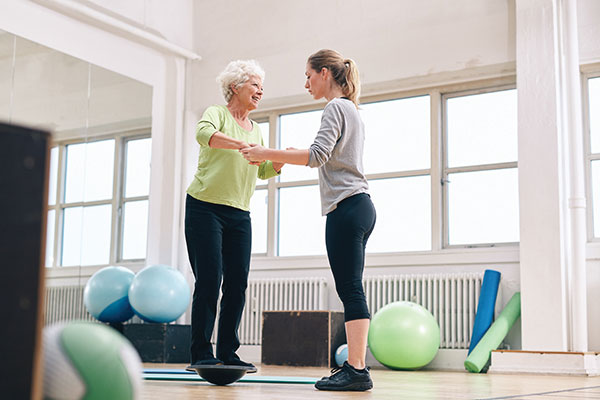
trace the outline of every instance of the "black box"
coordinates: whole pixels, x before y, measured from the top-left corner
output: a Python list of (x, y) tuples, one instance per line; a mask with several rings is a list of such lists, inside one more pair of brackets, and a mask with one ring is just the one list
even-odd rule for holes
[(335, 352), (340, 345), (346, 343), (343, 312), (323, 311), (264, 311), (262, 317), (263, 330), (262, 330), (261, 364), (300, 366), (335, 367)]
[(122, 334), (131, 342), (138, 352), (143, 362), (168, 363), (190, 363), (190, 339), (191, 329), (190, 325), (181, 325), (150, 323), (144, 323), (142, 324), (124, 324)]

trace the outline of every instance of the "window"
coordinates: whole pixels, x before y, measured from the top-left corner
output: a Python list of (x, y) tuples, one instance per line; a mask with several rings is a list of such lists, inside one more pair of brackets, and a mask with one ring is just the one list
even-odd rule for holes
[(148, 210), (148, 202), (150, 175), (151, 138), (131, 139), (126, 141), (125, 164), (124, 195), (121, 203), (122, 211), (122, 242), (120, 259), (124, 260), (145, 259), (146, 253)]
[(48, 216), (46, 266), (75, 266), (106, 265), (126, 260), (144, 260), (146, 253), (147, 223), (150, 169), (150, 138), (121, 135), (111, 138), (86, 142), (62, 143), (51, 149), (50, 173), (48, 200)]
[(377, 217), (376, 227), (367, 244), (367, 252), (386, 252), (431, 250), (431, 186), (430, 175), (431, 161), (430, 96), (420, 96), (362, 104), (359, 110), (365, 126), (365, 145), (363, 161), (365, 173), (369, 181), (370, 193), (376, 209)]
[[(470, 84), (460, 86), (460, 92), (453, 87), (416, 91), (398, 98), (382, 97), (364, 101), (358, 110), (365, 125), (364, 171), (370, 186), (369, 190), (377, 211), (377, 223), (367, 245), (367, 252), (374, 253), (429, 251), (452, 247), (494, 246), (519, 242), (517, 123), (516, 88), (504, 86), (483, 89)], [(266, 184), (259, 182), (252, 204), (253, 228), (253, 253), (286, 256), (325, 255), (325, 217), (321, 216), (321, 209), (317, 170), (303, 166), (286, 165), (280, 178)], [(277, 134), (277, 148), (309, 148), (320, 126), (322, 109), (296, 112), (271, 111), (261, 115), (266, 121), (263, 133), (270, 128), (271, 135)], [(592, 172), (600, 177), (600, 148)], [(497, 82), (512, 84), (506, 78)], [(271, 136), (271, 147), (276, 142)]]
[(499, 91), (461, 94), (446, 96), (445, 107), (446, 130), (445, 128), (446, 158), (442, 181), (445, 189), (445, 245), (471, 245), (519, 242), (518, 185), (517, 162), (517, 121), (516, 88)]
[(591, 227), (589, 236), (594, 239), (600, 238), (600, 114), (596, 111), (600, 109), (600, 76), (587, 78), (587, 100), (588, 98), (587, 110), (589, 129), (588, 161), (590, 167), (590, 171), (589, 175), (591, 179), (588, 182), (591, 204), (588, 201), (588, 207), (591, 211), (591, 221), (589, 224)]

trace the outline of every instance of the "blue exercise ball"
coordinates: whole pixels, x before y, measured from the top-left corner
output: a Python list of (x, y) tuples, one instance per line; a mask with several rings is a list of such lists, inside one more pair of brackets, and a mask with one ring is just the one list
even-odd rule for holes
[(344, 362), (348, 360), (348, 344), (344, 344), (339, 346), (335, 353), (335, 359), (336, 363), (339, 367), (343, 367)]
[(135, 275), (129, 269), (119, 266), (110, 266), (101, 269), (92, 275), (86, 284), (84, 291), (84, 304), (90, 314), (99, 321), (112, 323), (125, 321), (131, 318), (134, 314), (128, 298), (128, 292)]
[(136, 315), (147, 322), (164, 323), (172, 322), (184, 313), (188, 306), (190, 301), (190, 289), (183, 275), (176, 269), (166, 265), (153, 265), (145, 268), (138, 272), (133, 280), (129, 289), (129, 299), (132, 307)]

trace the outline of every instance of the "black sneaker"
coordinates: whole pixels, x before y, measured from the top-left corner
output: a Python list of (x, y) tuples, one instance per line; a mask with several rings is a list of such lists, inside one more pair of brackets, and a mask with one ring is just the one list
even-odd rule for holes
[(232, 358), (228, 359), (222, 361), (226, 365), (241, 366), (246, 367), (248, 368), (247, 373), (253, 373), (257, 372), (257, 369), (255, 365), (251, 363), (242, 361), (241, 359), (237, 358)]
[(357, 370), (346, 362), (344, 362), (343, 366), (332, 369), (332, 375), (328, 377), (324, 377), (315, 384), (315, 387), (320, 390), (343, 391), (364, 391), (372, 389), (373, 385), (368, 368), (361, 370)]
[(195, 372), (194, 366), (218, 365), (222, 365), (225, 363), (219, 359), (213, 357), (213, 358), (204, 359), (195, 361), (190, 365), (185, 368), (187, 371), (191, 371)]

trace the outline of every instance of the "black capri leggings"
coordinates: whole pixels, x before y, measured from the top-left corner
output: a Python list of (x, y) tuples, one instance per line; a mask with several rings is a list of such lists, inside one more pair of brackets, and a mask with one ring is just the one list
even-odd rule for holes
[(338, 204), (335, 210), (327, 214), (326, 229), (326, 244), (329, 262), (335, 282), (337, 292), (344, 306), (345, 322), (358, 319), (370, 318), (370, 316), (363, 289), (362, 280), (365, 258), (365, 248), (369, 237), (374, 227), (376, 219), (376, 212), (369, 195), (364, 192), (345, 199)]

